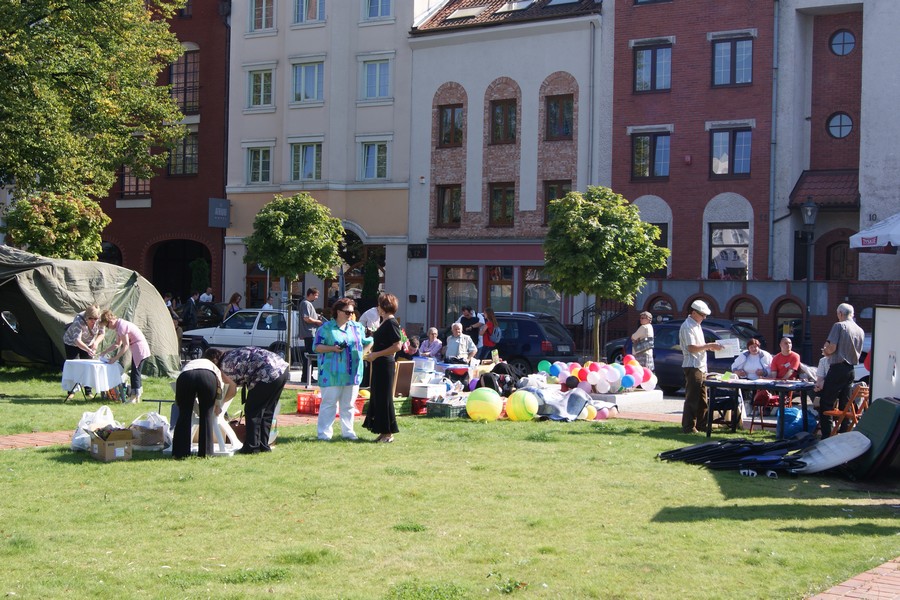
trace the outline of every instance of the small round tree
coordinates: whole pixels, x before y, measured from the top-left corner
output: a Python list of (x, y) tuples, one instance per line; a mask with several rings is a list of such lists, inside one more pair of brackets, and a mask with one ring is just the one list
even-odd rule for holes
[[(549, 208), (549, 229), (544, 243), (545, 265), (551, 284), (556, 290), (573, 295), (583, 293), (631, 304), (645, 283), (645, 275), (665, 266), (670, 251), (655, 244), (660, 235), (659, 228), (641, 220), (637, 207), (609, 188), (591, 185), (585, 193), (571, 192), (562, 198), (551, 201)], [(594, 326), (593, 353), (595, 360), (600, 360), (599, 327)]]

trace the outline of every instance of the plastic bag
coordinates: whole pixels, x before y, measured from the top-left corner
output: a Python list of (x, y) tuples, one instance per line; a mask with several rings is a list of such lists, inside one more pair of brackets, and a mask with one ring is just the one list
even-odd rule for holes
[(133, 445), (135, 449), (142, 450), (162, 450), (163, 448), (171, 445), (172, 437), (168, 419), (164, 416), (156, 412), (149, 412), (140, 416), (133, 421), (130, 427), (134, 436), (134, 440)]
[(123, 426), (114, 420), (112, 411), (108, 406), (104, 405), (94, 412), (84, 412), (82, 417), (77, 426), (72, 438), (71, 447), (73, 451), (87, 451), (90, 447), (90, 435), (87, 430), (95, 430), (110, 425), (120, 428)]

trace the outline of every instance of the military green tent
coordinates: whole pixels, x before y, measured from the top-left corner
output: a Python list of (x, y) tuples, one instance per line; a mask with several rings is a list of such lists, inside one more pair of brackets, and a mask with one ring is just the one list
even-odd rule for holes
[[(0, 321), (0, 348), (3, 360), (43, 363), (62, 367), (65, 356), (62, 338), (66, 328), (77, 314), (93, 303), (104, 309), (110, 309), (118, 316), (136, 324), (146, 336), (152, 356), (145, 361), (142, 372), (151, 375), (176, 377), (180, 369), (179, 347), (171, 317), (159, 293), (150, 282), (132, 270), (102, 262), (51, 259), (0, 244), (0, 311), (11, 313), (17, 322), (17, 333)], [(103, 343), (104, 348), (114, 340), (112, 332)], [(130, 362), (130, 353), (123, 358)]]

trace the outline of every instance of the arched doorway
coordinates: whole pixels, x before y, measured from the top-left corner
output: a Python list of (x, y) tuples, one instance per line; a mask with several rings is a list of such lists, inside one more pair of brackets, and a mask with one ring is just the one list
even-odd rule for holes
[[(356, 300), (358, 311), (364, 311), (374, 306), (378, 296), (384, 289), (386, 253), (385, 245), (365, 245), (356, 233), (347, 229), (340, 253), (343, 263), (341, 267), (343, 275), (345, 296)], [(339, 294), (340, 279), (326, 279), (324, 283), (327, 293), (325, 306), (327, 312)]]
[(783, 337), (790, 337), (796, 341), (801, 339), (803, 316), (803, 311), (800, 305), (792, 301), (785, 301), (779, 305), (776, 311), (775, 328), (775, 336), (772, 342), (772, 348), (777, 348), (780, 341)]
[[(160, 293), (171, 292), (182, 301), (186, 300), (192, 290), (204, 291), (209, 284), (208, 280), (210, 271), (211, 257), (208, 249), (201, 243), (189, 240), (170, 240), (159, 244), (154, 248), (151, 279), (154, 285)], [(199, 260), (205, 262), (205, 269), (199, 264), (191, 265), (194, 261)], [(203, 277), (205, 272), (206, 281), (200, 281)], [(197, 274), (195, 282), (195, 271)]]
[(119, 266), (122, 266), (123, 262), (121, 250), (113, 242), (102, 242), (101, 252), (97, 259), (99, 262), (103, 262)]

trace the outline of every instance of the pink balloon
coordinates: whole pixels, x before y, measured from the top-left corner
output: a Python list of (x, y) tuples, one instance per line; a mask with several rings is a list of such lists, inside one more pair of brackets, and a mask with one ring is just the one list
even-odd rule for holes
[(609, 416), (609, 409), (605, 407), (601, 407), (597, 412), (597, 416), (596, 414), (595, 420), (606, 420)]
[(580, 369), (581, 365), (577, 362), (571, 362), (569, 363), (568, 364), (568, 368), (570, 372), (574, 371), (576, 368)]
[(592, 393), (592, 388), (591, 384), (585, 381), (582, 381), (578, 383), (578, 388), (583, 390), (588, 393)]
[(653, 375), (652, 371), (650, 369), (644, 368), (643, 378), (642, 379), (641, 383), (645, 383), (648, 382)]
[(595, 362), (591, 362), (588, 368), (591, 372), (597, 372), (601, 370), (601, 366), (600, 363)]
[(643, 381), (643, 375), (644, 369), (640, 366), (633, 366), (634, 371), (632, 374), (637, 385)]
[(634, 366), (630, 364), (625, 364), (624, 367), (625, 373), (630, 375), (634, 374), (635, 370)]
[(635, 360), (635, 357), (631, 354), (627, 354), (622, 358), (622, 363), (625, 364), (633, 360)]

